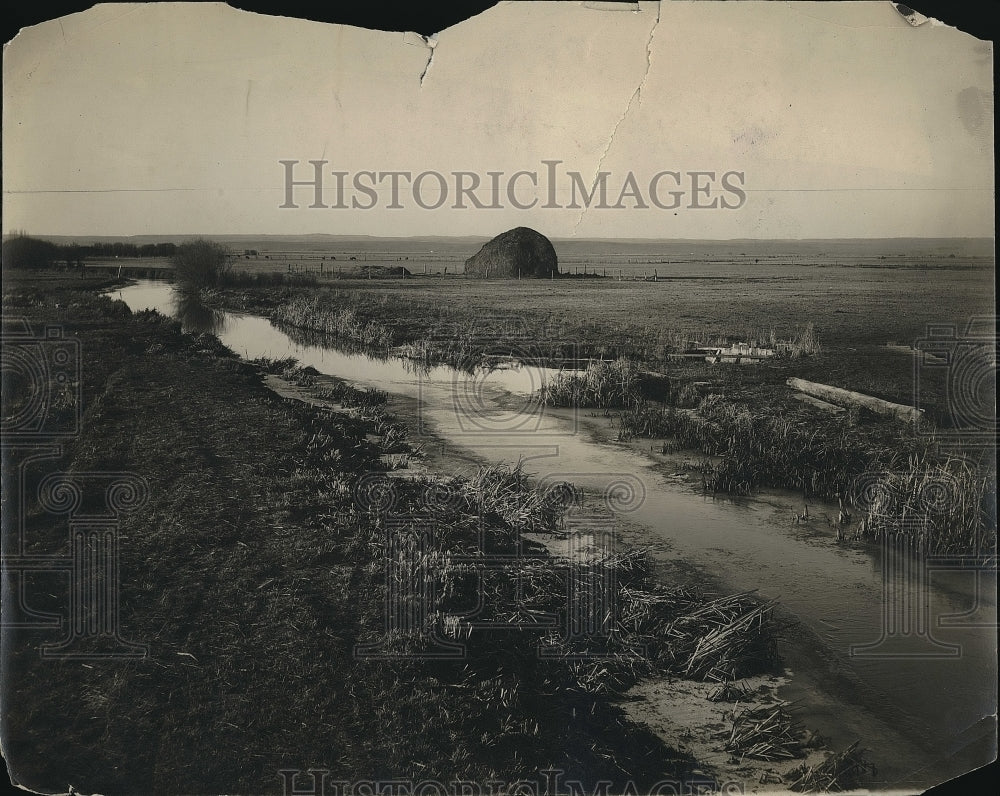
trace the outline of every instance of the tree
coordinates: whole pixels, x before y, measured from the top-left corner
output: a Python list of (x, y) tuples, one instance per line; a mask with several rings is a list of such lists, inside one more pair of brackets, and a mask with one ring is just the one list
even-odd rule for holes
[(177, 280), (185, 287), (199, 289), (218, 285), (229, 268), (229, 251), (219, 243), (203, 239), (197, 239), (178, 246), (172, 258), (172, 262)]
[(13, 268), (42, 268), (50, 266), (59, 258), (59, 249), (54, 243), (27, 236), (23, 231), (2, 242), (2, 262), (4, 267)]

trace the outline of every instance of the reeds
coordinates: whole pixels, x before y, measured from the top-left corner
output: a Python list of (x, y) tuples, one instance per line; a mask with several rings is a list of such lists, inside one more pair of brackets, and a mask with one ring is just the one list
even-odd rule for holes
[[(70, 724), (100, 719), (114, 743), (93, 742), (73, 758), (93, 758), (114, 775), (111, 787), (127, 790), (129, 781), (150, 782), (153, 790), (190, 792), (207, 783), (217, 792), (261, 790), (273, 777), (272, 758), (323, 762), (335, 749), (337, 769), (353, 780), (373, 772), (418, 772), (427, 780), (509, 781), (550, 764), (584, 771), (587, 791), (606, 777), (653, 782), (682, 773), (675, 756), (623, 722), (609, 699), (653, 664), (627, 646), (635, 633), (562, 640), (575, 655), (541, 658), (537, 645), (554, 629), (541, 620), (566, 608), (568, 584), (610, 571), (615, 605), (626, 603), (620, 588), (655, 593), (639, 553), (604, 556), (574, 568), (534, 547), (510, 528), (545, 528), (562, 503), (537, 494), (523, 474), (500, 468), (468, 480), (386, 478), (378, 472), (379, 446), (366, 437), (376, 421), (271, 394), (248, 368), (211, 356), (189, 356), (200, 344), (181, 336), (171, 323), (152, 315), (114, 324), (114, 339), (88, 327), (85, 367), (96, 393), (77, 451), (91, 467), (126, 448), (149, 452), (132, 463), (151, 482), (176, 481), (177, 489), (152, 490), (152, 505), (132, 522), (122, 564), (137, 635), (173, 650), (152, 672), (97, 677), (20, 678), (29, 695), (68, 705)], [(466, 639), (468, 655), (458, 660), (404, 657), (409, 650), (432, 648), (429, 634), (441, 621)], [(705, 601), (693, 591), (675, 591), (656, 599), (658, 617), (675, 619)], [(386, 650), (402, 650), (402, 658), (358, 660), (355, 643), (384, 638)], [(322, 379), (286, 360), (261, 365), (303, 381)], [(54, 738), (50, 722), (24, 721), (21, 733)], [(363, 473), (389, 501), (359, 500)], [(135, 422), (122, 429), (115, 395), (133, 407)], [(387, 605), (416, 620), (403, 629), (389, 625)], [(333, 387), (340, 399), (378, 404), (378, 399)], [(44, 529), (57, 550), (66, 535), (58, 523)], [(391, 545), (405, 535), (418, 539), (425, 528), (431, 531), (427, 544)], [(507, 627), (472, 626), (482, 594), (481, 619), (508, 623)], [(126, 353), (154, 343), (164, 348), (163, 356)], [(166, 730), (174, 754), (155, 755)], [(166, 725), (155, 709), (171, 700), (172, 712)], [(651, 625), (642, 631), (650, 644), (663, 643)], [(203, 595), (185, 587), (194, 582), (207, 584)], [(221, 690), (235, 698), (212, 701)], [(419, 588), (402, 596), (400, 584)]]
[[(471, 479), (397, 479), (367, 476), (365, 498), (358, 506), (360, 521), (350, 548), (369, 562), (364, 571), (397, 594), (399, 612), (414, 618), (410, 629), (386, 628), (384, 642), (398, 652), (424, 650), (432, 636), (464, 642), (468, 671), (455, 682), (479, 689), (492, 682), (502, 715), (492, 731), (497, 742), (538, 730), (525, 694), (528, 684), (551, 696), (579, 694), (593, 701), (621, 695), (642, 678), (657, 673), (724, 683), (774, 669), (778, 662), (772, 624), (773, 602), (762, 602), (750, 593), (708, 598), (696, 588), (656, 586), (649, 556), (643, 551), (611, 551), (598, 547), (582, 559), (561, 561), (539, 550), (524, 558), (524, 533), (561, 534), (563, 514), (581, 501), (571, 486), (540, 492), (519, 464), (482, 466)], [(371, 443), (344, 422), (331, 427), (322, 413), (315, 415), (305, 447), (304, 473), (342, 473), (367, 456), (371, 470)], [(315, 395), (358, 407), (365, 432), (387, 434), (378, 422), (386, 394), (338, 383), (318, 389)], [(260, 361), (263, 368), (293, 379), (303, 371), (294, 360)], [(587, 632), (566, 634), (562, 629), (580, 606), (585, 605)], [(339, 505), (346, 487), (338, 481), (325, 490)], [(450, 683), (455, 675), (442, 663), (434, 675)], [(390, 526), (396, 541), (390, 544), (384, 534)], [(507, 563), (496, 566), (497, 554)], [(469, 606), (480, 606), (471, 617)]]
[[(391, 499), (377, 501), (381, 517), (389, 505), (403, 528), (434, 528), (417, 546), (403, 544), (397, 575), (424, 599), (422, 631), (465, 642), (471, 660), (489, 661), (497, 677), (512, 676), (527, 664), (522, 654), (548, 662), (547, 687), (596, 695), (620, 695), (641, 678), (656, 672), (694, 679), (722, 682), (774, 670), (777, 660), (772, 618), (773, 602), (763, 602), (748, 593), (710, 599), (694, 588), (665, 588), (654, 583), (651, 560), (645, 550), (614, 551), (597, 546), (580, 558), (559, 559), (538, 548), (525, 557), (523, 533), (559, 533), (560, 517), (567, 508), (564, 501), (553, 501), (533, 487), (520, 466), (484, 466), (470, 479), (400, 481), (385, 479), (372, 494), (392, 491)], [(386, 554), (385, 543), (372, 536), (364, 547), (382, 551), (373, 557)], [(480, 606), (471, 617), (468, 606)]]
[(735, 703), (748, 701), (752, 696), (752, 692), (746, 684), (736, 681), (728, 681), (723, 683), (708, 696), (709, 701), (716, 702), (724, 702)]
[(857, 536), (877, 540), (900, 536), (908, 538), (917, 549), (927, 554), (969, 553), (996, 556), (996, 475), (974, 467), (964, 459), (931, 460), (927, 455), (911, 455), (906, 462), (865, 474), (854, 486), (852, 498), (862, 512)]
[(469, 502), (483, 518), (501, 522), (504, 527), (517, 532), (554, 530), (555, 518), (561, 511), (530, 485), (528, 477), (520, 462), (513, 466), (498, 464), (479, 468), (476, 474), (468, 483), (466, 488)]
[(264, 372), (276, 375), (282, 375), (294, 368), (298, 366), (298, 361), (293, 357), (289, 357), (276, 359), (267, 357), (262, 357), (252, 360), (253, 364), (261, 368)]
[(323, 301), (320, 296), (296, 296), (278, 306), (271, 312), (271, 319), (275, 322), (347, 339), (366, 346), (385, 348), (391, 345), (393, 339), (391, 329), (380, 321), (373, 319), (363, 320), (350, 308), (336, 308)]
[(772, 632), (772, 615), (775, 602), (759, 602), (751, 593), (731, 595), (708, 601), (700, 593), (683, 590), (663, 594), (629, 591), (623, 614), (624, 625), (632, 627), (636, 642), (651, 643), (658, 668), (692, 679), (723, 682), (774, 669), (778, 662), (776, 645)]
[(679, 436), (685, 432), (691, 424), (691, 420), (683, 417), (675, 407), (657, 403), (643, 401), (637, 403), (623, 411), (619, 418), (619, 430), (618, 437), (620, 441), (627, 441), (635, 437), (657, 438)]
[(674, 404), (678, 407), (683, 408), (696, 408), (702, 399), (702, 394), (696, 384), (688, 382), (680, 387), (674, 400)]
[(319, 283), (317, 277), (311, 274), (288, 273), (282, 272), (261, 272), (253, 273), (242, 270), (229, 270), (219, 276), (215, 284), (220, 288), (237, 288), (242, 289), (288, 287), (316, 287)]
[(684, 674), (691, 677), (719, 682), (739, 678), (758, 671), (762, 661), (769, 667), (777, 664), (776, 644), (768, 632), (774, 601), (758, 605), (749, 605), (737, 595), (712, 602), (693, 615), (685, 618), (685, 624), (695, 623), (697, 634), (690, 634), (697, 638), (694, 648), (688, 653)]
[(345, 408), (357, 408), (363, 410), (371, 410), (385, 405), (388, 400), (388, 393), (373, 387), (361, 389), (345, 381), (338, 381), (331, 386), (317, 391), (316, 396), (320, 398), (338, 403)]
[(803, 756), (804, 752), (801, 727), (795, 722), (787, 711), (787, 704), (782, 703), (772, 706), (761, 706), (745, 709), (733, 715), (730, 734), (724, 748), (741, 760), (748, 758), (770, 762), (786, 759), (792, 759)]
[[(345, 409), (353, 410), (350, 419), (357, 424), (357, 433), (365, 438), (350, 446), (351, 451), (376, 447), (383, 458), (382, 463), (392, 469), (406, 464), (411, 456), (419, 455), (419, 451), (408, 443), (408, 429), (385, 409), (389, 394), (375, 388), (361, 388), (339, 379), (322, 386), (317, 386), (319, 372), (309, 366), (303, 367), (294, 357), (278, 359), (259, 358), (252, 361), (263, 371), (277, 376), (297, 386), (311, 388), (310, 395), (319, 400), (337, 403)], [(335, 439), (314, 436), (307, 447), (315, 456), (315, 450), (322, 441), (325, 451), (321, 455), (330, 463), (337, 461), (341, 454)]]
[(790, 772), (786, 777), (790, 789), (799, 792), (829, 792), (859, 789), (866, 786), (877, 773), (876, 767), (867, 759), (859, 741), (856, 741), (840, 753), (832, 754), (819, 765), (811, 766), (804, 763)]
[(600, 408), (615, 408), (628, 406), (639, 400), (639, 372), (637, 363), (623, 356), (613, 360), (591, 360), (583, 372), (560, 372), (550, 381), (540, 388), (539, 397), (544, 405), (561, 407)]
[(808, 322), (804, 328), (796, 336), (789, 344), (782, 349), (790, 356), (795, 358), (814, 355), (820, 353), (821, 347), (817, 333), (816, 334), (813, 322)]
[(931, 439), (880, 435), (879, 430), (853, 424), (848, 416), (817, 419), (794, 415), (771, 415), (745, 405), (729, 402), (719, 395), (708, 395), (693, 412), (653, 402), (638, 402), (620, 413), (618, 439), (626, 441), (634, 437), (670, 438), (676, 447), (693, 450), (718, 460), (704, 463), (702, 484), (706, 492), (749, 495), (764, 486), (794, 490), (810, 498), (853, 500), (861, 520), (857, 534), (875, 541), (900, 532), (910, 535), (927, 552), (996, 555), (996, 467), (987, 457), (979, 461), (942, 457), (934, 452)]

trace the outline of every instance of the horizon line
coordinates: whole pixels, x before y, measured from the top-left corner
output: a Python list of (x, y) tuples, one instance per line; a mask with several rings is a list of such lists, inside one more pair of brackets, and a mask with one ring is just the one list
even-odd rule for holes
[[(436, 234), (386, 235), (355, 233), (334, 233), (314, 232), (292, 233), (269, 232), (265, 233), (234, 232), (216, 233), (184, 233), (144, 232), (125, 234), (87, 233), (36, 233), (23, 230), (2, 232), (3, 240), (19, 236), (42, 238), (117, 238), (154, 237), (214, 238), (218, 237), (249, 238), (279, 237), (286, 238), (326, 237), (331, 238), (368, 238), (378, 240), (407, 240), (424, 238), (453, 239), (483, 238), (489, 240), (496, 236), (483, 233), (471, 234)], [(546, 236), (550, 241), (573, 242), (605, 242), (628, 241), (671, 242), (781, 242), (911, 240), (959, 240), (996, 241), (995, 235), (940, 236), (902, 235), (847, 237), (802, 237), (798, 238), (752, 237), (715, 238), (623, 236), (611, 237), (566, 237)]]

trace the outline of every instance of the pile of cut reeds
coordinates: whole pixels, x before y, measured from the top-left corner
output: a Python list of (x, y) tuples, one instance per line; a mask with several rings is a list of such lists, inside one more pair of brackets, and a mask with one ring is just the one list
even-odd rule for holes
[(865, 787), (877, 773), (876, 767), (867, 758), (858, 740), (841, 752), (830, 755), (825, 761), (815, 766), (809, 766), (805, 763), (788, 773), (789, 789), (800, 792), (826, 792), (852, 790)]
[[(748, 673), (760, 671), (761, 665), (773, 666), (777, 658), (775, 643), (767, 630), (775, 600), (753, 605), (742, 598), (746, 595), (733, 595), (712, 602), (675, 622), (673, 630), (682, 632), (687, 638), (681, 648), (688, 659), (683, 673), (689, 677), (719, 682), (743, 677)], [(688, 639), (697, 639), (692, 650)]]
[(778, 659), (772, 628), (772, 614), (776, 601), (759, 601), (752, 592), (730, 595), (706, 602), (695, 590), (675, 589), (667, 592), (648, 592), (625, 590), (625, 605), (622, 613), (623, 625), (631, 631), (635, 641), (650, 644), (659, 669), (693, 679), (723, 682), (774, 669)]
[(748, 757), (769, 762), (800, 757), (804, 755), (801, 727), (792, 718), (786, 710), (787, 703), (745, 709), (733, 715), (730, 735), (725, 745), (725, 749), (731, 752), (741, 760)]

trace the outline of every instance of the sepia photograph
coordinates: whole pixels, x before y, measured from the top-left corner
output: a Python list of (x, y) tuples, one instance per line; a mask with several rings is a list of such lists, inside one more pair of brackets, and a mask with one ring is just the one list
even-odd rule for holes
[(18, 9), (4, 28), (2, 133), (2, 606), (0, 610), (0, 747), (12, 792), (104, 796), (653, 796), (822, 793), (931, 795), (994, 793), (997, 751), (997, 540), (994, 57), (992, 28), (966, 5), (861, 2), (500, 0), (430, 10), (209, 2), (42, 4)]

